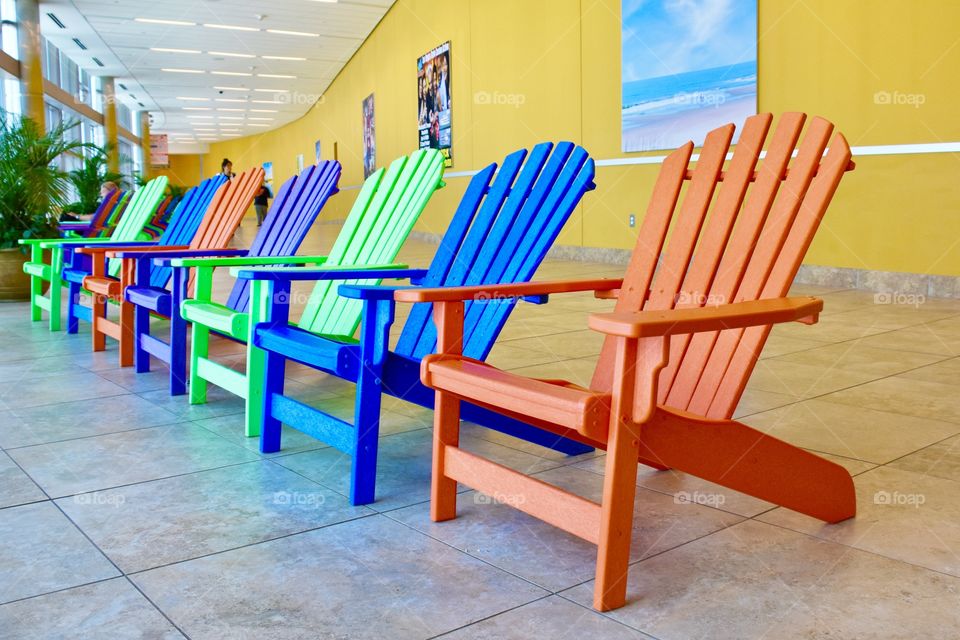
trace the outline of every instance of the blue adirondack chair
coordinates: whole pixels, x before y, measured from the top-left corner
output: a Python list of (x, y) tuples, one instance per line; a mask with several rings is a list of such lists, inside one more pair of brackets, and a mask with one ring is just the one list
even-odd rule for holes
[[(177, 206), (166, 229), (157, 241), (142, 244), (146, 246), (180, 246), (189, 244), (200, 225), (217, 190), (226, 180), (225, 176), (219, 174), (189, 189)], [(68, 284), (67, 332), (73, 334), (78, 332), (79, 320), (93, 322), (93, 308), (80, 304), (80, 294), (84, 278), (92, 274), (92, 255), (76, 252), (81, 245), (64, 247), (64, 268), (61, 276)], [(159, 266), (151, 268), (150, 278), (151, 286), (161, 287), (166, 285), (172, 273), (170, 269)], [(141, 243), (120, 243), (124, 246), (137, 246)], [(106, 248), (111, 245), (100, 243), (97, 247)]]
[[(434, 393), (419, 382), (420, 359), (434, 351), (436, 336), (429, 305), (414, 305), (394, 351), (389, 350), (389, 331), (394, 318), (393, 287), (369, 286), (370, 278), (409, 278), (414, 285), (430, 287), (529, 281), (584, 193), (594, 188), (594, 163), (583, 148), (564, 142), (538, 144), (529, 154), (523, 149), (507, 156), (498, 172), (495, 163), (483, 169), (472, 179), (428, 270), (351, 271), (347, 266), (337, 269), (235, 269), (237, 277), (254, 281), (254, 320), (262, 320), (253, 331), (253, 346), (265, 351), (261, 452), (279, 451), (282, 422), (352, 456), (350, 500), (355, 505), (374, 501), (381, 392), (432, 409)], [(289, 292), (293, 280), (352, 280), (339, 288), (341, 295), (362, 301), (363, 309), (359, 340), (311, 332), (289, 324)], [(287, 358), (356, 383), (354, 425), (283, 395), (284, 368)], [(464, 353), (476, 359), (486, 358), (515, 303), (508, 301), (477, 301), (467, 306)], [(464, 418), (569, 454), (584, 453), (592, 448), (476, 407), (464, 407)]]
[[(267, 217), (249, 249), (200, 252), (177, 252), (151, 253), (123, 252), (120, 257), (136, 259), (138, 272), (148, 273), (152, 261), (162, 262), (178, 258), (189, 258), (222, 256), (251, 257), (294, 256), (327, 200), (337, 192), (341, 166), (338, 161), (324, 161), (306, 169), (298, 176), (293, 176), (283, 184), (275, 197)], [(169, 289), (146, 285), (146, 277), (137, 276), (137, 284), (126, 288), (126, 299), (135, 305), (135, 364), (137, 373), (149, 371), (151, 355), (170, 365), (170, 395), (183, 395), (186, 391), (187, 326), (179, 311), (183, 300), (187, 298), (191, 274), (190, 266), (165, 266), (173, 270), (173, 287)], [(243, 312), (249, 305), (249, 284), (243, 280), (236, 283), (229, 300), (232, 308)], [(171, 318), (168, 342), (150, 334), (151, 312)]]

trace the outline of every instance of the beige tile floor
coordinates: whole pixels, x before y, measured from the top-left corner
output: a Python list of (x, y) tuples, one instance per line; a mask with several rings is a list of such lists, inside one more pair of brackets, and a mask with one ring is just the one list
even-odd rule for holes
[[(91, 355), (87, 328), (78, 337), (52, 333), (29, 321), (25, 304), (0, 304), (0, 635), (5, 638), (719, 638), (746, 639), (960, 638), (960, 301), (928, 300), (916, 306), (877, 305), (871, 293), (796, 286), (795, 293), (820, 295), (827, 305), (819, 325), (776, 327), (736, 413), (744, 422), (840, 463), (854, 475), (858, 498), (858, 518), (830, 526), (684, 474), (640, 470), (628, 606), (602, 615), (590, 609), (595, 551), (592, 546), (466, 489), (461, 492), (459, 519), (437, 525), (428, 519), (430, 412), (389, 398), (383, 405), (377, 503), (353, 508), (345, 498), (349, 459), (305, 435), (286, 432), (283, 451), (263, 456), (241, 432), (242, 403), (214, 389), (209, 405), (193, 407), (167, 395), (164, 369), (141, 375), (117, 367), (115, 348)], [(602, 340), (585, 328), (588, 314), (611, 307), (586, 295), (558, 296), (546, 306), (520, 304), (490, 358), (494, 364), (524, 374), (588, 382)], [(467, 424), (464, 445), (512, 467), (595, 499), (602, 486), (603, 455), (567, 456)], [(287, 389), (348, 419), (352, 410), (352, 387), (302, 367), (290, 367)], [(620, 266), (547, 261), (537, 279), (620, 276)], [(414, 266), (426, 265), (435, 247), (411, 241), (400, 257)], [(319, 224), (304, 252), (323, 253), (338, 227)], [(243, 366), (237, 345), (222, 341), (215, 348), (231, 366)], [(247, 222), (236, 242), (245, 247), (256, 230)], [(231, 280), (219, 273), (218, 290), (225, 293)], [(395, 335), (407, 312), (400, 308)]]

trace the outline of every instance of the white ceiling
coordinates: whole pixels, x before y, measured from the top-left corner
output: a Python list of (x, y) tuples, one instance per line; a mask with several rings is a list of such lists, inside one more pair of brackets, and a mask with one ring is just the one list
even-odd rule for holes
[[(301, 117), (322, 93), (396, 0), (165, 0), (156, 3), (137, 0), (53, 0), (41, 3), (41, 33), (91, 74), (116, 77), (118, 98), (135, 110), (150, 110), (154, 133), (169, 133), (172, 153), (201, 151), (212, 141), (264, 132)], [(141, 22), (136, 18), (188, 22), (194, 25), (176, 25)], [(210, 24), (246, 27), (256, 31), (213, 28)], [(271, 32), (266, 30), (293, 31), (319, 35), (315, 37)], [(302, 60), (276, 60), (264, 56), (306, 58)], [(191, 50), (201, 53), (166, 52), (155, 49)], [(60, 28), (48, 14), (53, 12), (66, 28)], [(170, 72), (163, 69), (197, 70), (204, 73)], [(88, 49), (82, 50), (73, 38), (79, 39)], [(222, 53), (240, 54), (246, 57), (218, 55)]]

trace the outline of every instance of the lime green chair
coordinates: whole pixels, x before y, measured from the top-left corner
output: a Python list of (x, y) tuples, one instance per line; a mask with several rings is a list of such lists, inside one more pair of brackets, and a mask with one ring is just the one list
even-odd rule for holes
[[(49, 329), (58, 332), (61, 328), (61, 292), (65, 285), (61, 275), (65, 245), (83, 245), (103, 242), (124, 243), (149, 241), (151, 237), (143, 231), (163, 199), (169, 178), (162, 176), (150, 181), (132, 196), (117, 225), (110, 237), (96, 238), (20, 239), (19, 244), (30, 247), (31, 259), (23, 265), (24, 272), (30, 276), (31, 285), (30, 302), (32, 321), (41, 321), (44, 309), (49, 313)], [(119, 271), (120, 262), (115, 260), (110, 272), (114, 275)], [(44, 260), (44, 251), (49, 251), (49, 263)], [(43, 293), (45, 283), (49, 284), (48, 296)]]
[[(197, 404), (205, 403), (208, 381), (246, 400), (246, 432), (248, 436), (258, 435), (261, 421), (263, 379), (262, 350), (247, 347), (247, 375), (215, 362), (209, 358), (209, 336), (212, 331), (249, 344), (251, 330), (261, 319), (261, 309), (252, 308), (248, 301), (256, 300), (256, 292), (250, 290), (250, 281), (239, 280), (226, 306), (212, 300), (212, 272), (216, 266), (321, 265), (326, 269), (384, 269), (404, 267), (392, 263), (433, 193), (442, 185), (444, 159), (437, 150), (420, 150), (392, 162), (388, 168), (379, 170), (366, 179), (329, 254), (324, 256), (244, 258), (176, 259), (169, 262), (176, 268), (196, 268), (196, 298), (184, 300), (181, 306), (182, 317), (192, 324), (190, 387), (190, 403)], [(361, 301), (338, 297), (336, 283), (329, 281), (317, 282), (301, 316), (300, 325), (310, 329), (316, 326), (330, 327), (330, 331), (350, 341), (359, 323), (362, 309)]]

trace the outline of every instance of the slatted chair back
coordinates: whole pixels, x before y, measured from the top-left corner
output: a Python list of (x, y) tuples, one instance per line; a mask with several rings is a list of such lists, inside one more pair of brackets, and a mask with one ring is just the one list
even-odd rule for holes
[(254, 195), (263, 183), (264, 172), (261, 167), (247, 170), (220, 186), (189, 246), (193, 250), (225, 249), (242, 221), (243, 217), (251, 205)]
[[(180, 246), (189, 245), (198, 230), (207, 211), (217, 192), (227, 179), (222, 173), (203, 181), (199, 185), (188, 190), (177, 205), (164, 232), (160, 237), (157, 244), (161, 246)], [(151, 267), (150, 286), (159, 287), (165, 286), (172, 273), (172, 268), (156, 266)]]
[(100, 203), (97, 209), (91, 217), (88, 230), (84, 235), (87, 237), (96, 237), (103, 230), (124, 193), (120, 189), (115, 189), (105, 196)]
[[(441, 186), (444, 160), (438, 150), (418, 150), (408, 156), (397, 158), (385, 169), (380, 169), (367, 178), (327, 258), (326, 266), (386, 264), (394, 261), (401, 247), (435, 190)], [(324, 335), (352, 336), (359, 324), (362, 307), (361, 301), (340, 297), (336, 291), (341, 282), (319, 281), (313, 290), (299, 321), (299, 327)]]
[[(341, 164), (336, 161), (323, 161), (307, 168), (297, 176), (293, 176), (284, 183), (274, 198), (269, 212), (251, 246), (248, 255), (252, 257), (285, 256), (295, 255), (317, 217), (328, 199), (338, 191), (337, 187), (341, 173)], [(250, 280), (237, 280), (227, 301), (227, 306), (238, 311), (244, 311), (248, 308)]]
[[(132, 242), (138, 240), (139, 235), (158, 207), (164, 196), (168, 180), (167, 176), (160, 176), (150, 181), (133, 194), (111, 236), (111, 240), (117, 242)], [(122, 264), (121, 260), (111, 259), (108, 268), (108, 273), (116, 278)]]
[[(595, 167), (586, 150), (569, 142), (539, 144), (530, 151), (520, 150), (506, 157), (498, 172), (494, 163), (474, 176), (428, 270), (422, 286), (463, 286), (489, 283), (526, 281), (531, 278), (584, 193), (594, 188)], [(464, 354), (478, 359), (486, 358), (515, 303), (511, 301), (472, 301), (466, 304), (464, 326)], [(431, 305), (423, 303), (413, 307), (398, 341), (395, 352), (419, 359), (435, 351), (436, 329), (432, 319)]]
[[(747, 120), (730, 162), (723, 168), (735, 127), (731, 124), (710, 131), (694, 168), (689, 167), (694, 144), (689, 143), (670, 154), (663, 164), (616, 305), (616, 311), (659, 310), (782, 297), (786, 294), (844, 172), (852, 167), (850, 148), (840, 132), (832, 136), (833, 124), (821, 118), (813, 118), (799, 143), (806, 115), (792, 112), (781, 117), (762, 161), (760, 157), (773, 117), (762, 113)], [(670, 360), (659, 376), (659, 403), (713, 419), (730, 419), (771, 328), (767, 326), (673, 337), (670, 347)], [(604, 346), (590, 387), (609, 391), (616, 345), (609, 337)]]
[(94, 237), (108, 237), (111, 235), (125, 211), (130, 201), (132, 195), (132, 191), (120, 191), (119, 196), (112, 208), (107, 210), (107, 214), (102, 224), (94, 235)]

